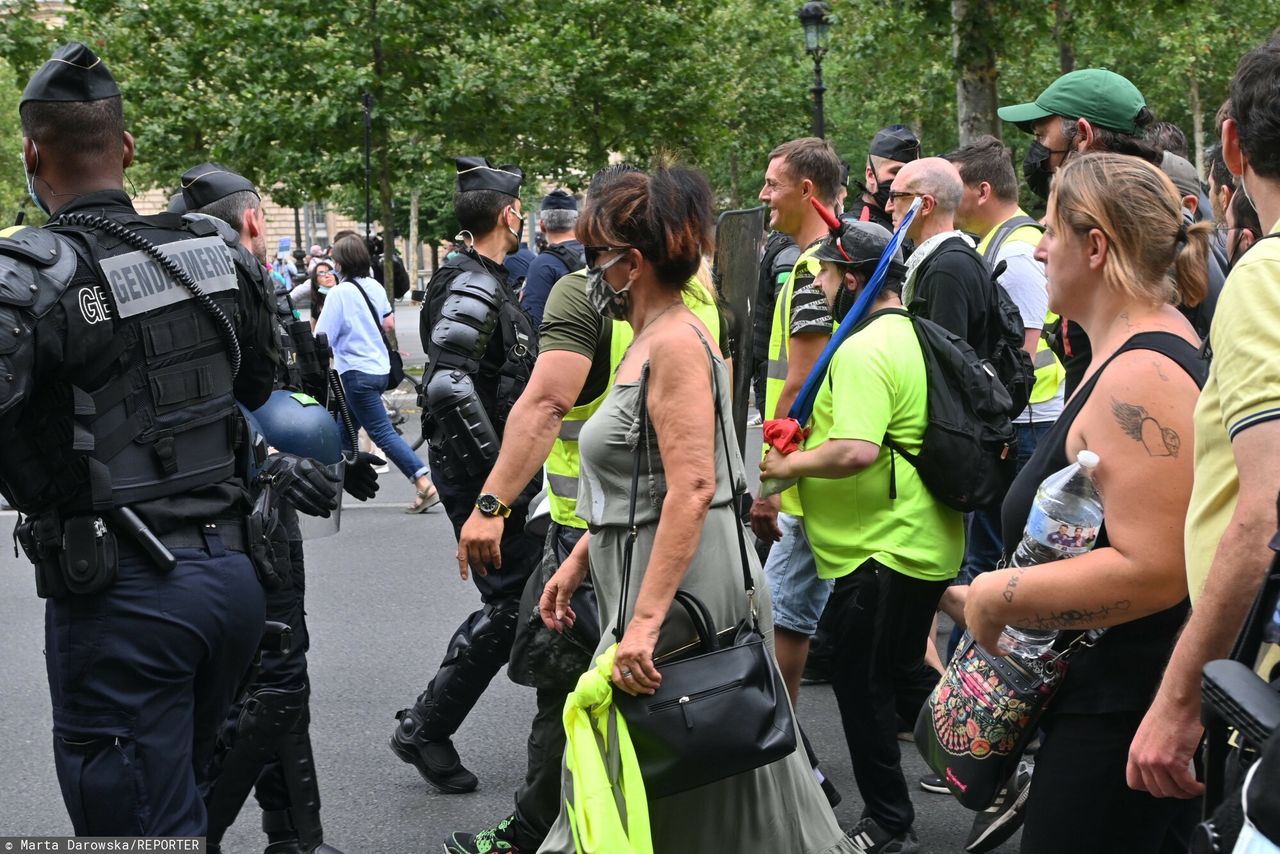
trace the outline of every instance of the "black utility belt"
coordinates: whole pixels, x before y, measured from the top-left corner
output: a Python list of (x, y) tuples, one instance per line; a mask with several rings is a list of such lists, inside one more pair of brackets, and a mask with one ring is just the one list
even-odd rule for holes
[(121, 553), (146, 556), (163, 574), (177, 566), (171, 549), (199, 548), (217, 556), (228, 551), (248, 552), (244, 520), (220, 520), (200, 525), (189, 525), (158, 536), (129, 508), (116, 508), (100, 515), (88, 514), (61, 519), (55, 512), (25, 518), (16, 531), (18, 541), (35, 568), (36, 592), (42, 598), (61, 598), (73, 595), (91, 595), (110, 587), (116, 581)]

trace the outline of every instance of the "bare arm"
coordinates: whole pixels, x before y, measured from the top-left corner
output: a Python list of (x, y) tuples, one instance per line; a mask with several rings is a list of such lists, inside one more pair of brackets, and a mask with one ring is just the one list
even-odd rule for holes
[(1078, 557), (1041, 566), (984, 573), (972, 583), (966, 603), (965, 618), (976, 639), (991, 651), (1004, 624), (1047, 630), (1103, 628), (1129, 622), (1173, 606), (1186, 595), (1183, 531), (1192, 482), (1192, 413), (1198, 391), (1191, 378), (1162, 358), (1140, 351), (1120, 357), (1101, 379), (1073, 426), (1067, 441), (1068, 458), (1087, 446), (1101, 459), (1096, 475), (1106, 506), (1106, 523), (1110, 545)]
[(785, 418), (796, 400), (803, 385), (830, 339), (829, 335), (818, 333), (803, 333), (789, 337), (789, 344), (787, 376), (772, 418)]
[(785, 456), (771, 450), (761, 465), (762, 477), (784, 479), (806, 477), (829, 478), (834, 479), (848, 477), (866, 469), (877, 459), (880, 449), (879, 444), (855, 439), (831, 439), (811, 450), (797, 451)]
[(1034, 329), (1027, 328), (1024, 333), (1024, 344), (1023, 348), (1034, 361), (1037, 347), (1041, 336), (1041, 329), (1038, 328)]
[[(615, 661), (615, 682), (625, 690), (651, 693), (662, 680), (651, 660), (659, 632), (700, 541), (703, 525), (716, 488), (714, 407), (709, 364), (702, 343), (687, 324), (672, 324), (650, 342), (647, 404), (668, 486), (647, 567)], [(634, 681), (623, 681), (626, 672), (634, 673)]]
[[(540, 354), (526, 387), (509, 414), (498, 458), (484, 484), (483, 491), (493, 494), (509, 505), (537, 473), (549, 455), (567, 412), (572, 408), (584, 385), (591, 366), (591, 359), (578, 353), (565, 350), (551, 350)], [(505, 521), (500, 517), (487, 517), (474, 510), (459, 536), (459, 551), (466, 555), (468, 564), (479, 573), (487, 563), (501, 569), (501, 538)]]

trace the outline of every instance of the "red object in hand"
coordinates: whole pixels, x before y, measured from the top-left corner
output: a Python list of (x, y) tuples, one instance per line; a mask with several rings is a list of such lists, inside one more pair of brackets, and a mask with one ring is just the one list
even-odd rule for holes
[(806, 428), (802, 427), (796, 419), (788, 417), (783, 419), (770, 419), (763, 424), (763, 438), (771, 446), (785, 456), (798, 449), (801, 442), (808, 436), (810, 431)]

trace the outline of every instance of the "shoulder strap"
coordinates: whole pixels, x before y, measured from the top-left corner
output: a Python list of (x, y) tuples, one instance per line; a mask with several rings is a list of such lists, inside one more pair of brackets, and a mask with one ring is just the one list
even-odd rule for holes
[(989, 263), (993, 266), (1003, 244), (1013, 232), (1023, 227), (1032, 226), (1043, 232), (1043, 227), (1040, 223), (1029, 216), (1023, 215), (1016, 215), (998, 227), (992, 238), (988, 243), (984, 257), (989, 259)]
[[(649, 366), (647, 361), (640, 370), (638, 411), (639, 433), (633, 466), (628, 516), (628, 531), (624, 549), (623, 568), (617, 620), (613, 632), (616, 640), (621, 640), (625, 623), (625, 609), (628, 597), (635, 542), (638, 534), (635, 519), (640, 473), (640, 461), (643, 455), (641, 443), (648, 448), (650, 421), (648, 416), (647, 401)], [(699, 329), (692, 325), (706, 352), (711, 375), (715, 418), (726, 458), (726, 467), (731, 484), (734, 484), (730, 450), (720, 400), (720, 386), (709, 344)], [(740, 564), (752, 620), (758, 630), (758, 619), (754, 596), (755, 592), (743, 527), (735, 512), (733, 522), (738, 538)], [(734, 487), (732, 504), (736, 506), (740, 492)]]
[(585, 258), (580, 254), (575, 252), (563, 244), (549, 244), (544, 251), (550, 254), (562, 263), (566, 268), (567, 272), (573, 272), (585, 268)]
[(381, 338), (390, 355), (391, 348), (382, 325), (382, 318), (378, 316), (377, 310), (373, 305), (371, 300), (360, 283), (356, 279), (351, 279), (350, 282), (360, 294), (368, 307), (370, 312), (374, 319), (375, 327), (378, 331)]

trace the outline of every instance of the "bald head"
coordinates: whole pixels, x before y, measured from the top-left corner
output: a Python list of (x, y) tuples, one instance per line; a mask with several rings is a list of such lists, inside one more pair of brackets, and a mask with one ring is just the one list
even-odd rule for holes
[(918, 199), (922, 206), (908, 227), (907, 235), (917, 243), (937, 233), (953, 230), (954, 218), (963, 198), (964, 186), (957, 166), (939, 157), (929, 157), (906, 164), (897, 174), (886, 211), (891, 214), (895, 229), (899, 226), (910, 207)]
[(953, 214), (959, 207), (963, 194), (963, 182), (956, 165), (940, 157), (929, 157), (905, 165), (897, 175), (894, 185), (894, 192), (910, 192), (934, 196), (937, 208), (940, 212)]

